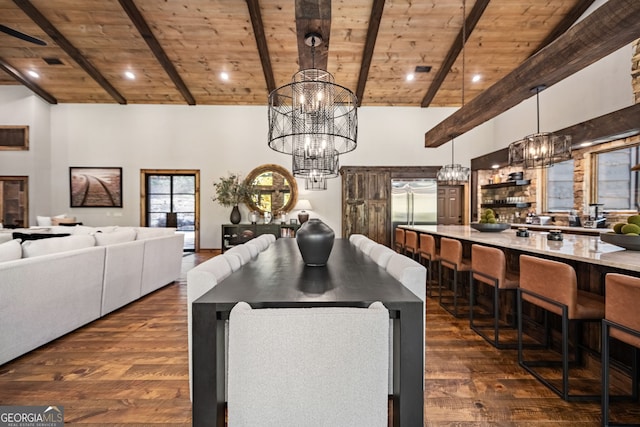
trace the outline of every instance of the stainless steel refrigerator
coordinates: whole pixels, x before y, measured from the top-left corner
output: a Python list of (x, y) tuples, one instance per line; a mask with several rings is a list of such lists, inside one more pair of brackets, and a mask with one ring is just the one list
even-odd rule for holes
[(434, 179), (402, 179), (404, 180), (392, 179), (391, 210), (391, 215), (392, 225), (391, 230), (392, 236), (391, 241), (393, 241), (394, 231), (397, 225), (437, 225), (437, 181)]

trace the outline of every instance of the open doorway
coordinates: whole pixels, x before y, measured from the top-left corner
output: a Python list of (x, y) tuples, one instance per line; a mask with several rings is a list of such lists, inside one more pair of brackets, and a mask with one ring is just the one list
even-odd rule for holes
[(185, 235), (184, 252), (197, 252), (199, 248), (200, 178), (199, 170), (141, 170), (141, 226), (156, 227), (175, 227), (177, 231)]

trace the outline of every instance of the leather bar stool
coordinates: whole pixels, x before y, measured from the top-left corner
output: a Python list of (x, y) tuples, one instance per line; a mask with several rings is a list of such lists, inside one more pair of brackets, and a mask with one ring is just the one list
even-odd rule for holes
[(419, 244), (418, 261), (427, 268), (427, 291), (429, 298), (433, 297), (433, 290), (437, 288), (437, 282), (434, 281), (433, 272), (433, 268), (439, 264), (440, 256), (436, 246), (435, 239), (432, 235), (424, 233), (420, 233), (419, 238)]
[[(455, 317), (463, 317), (458, 310), (458, 300), (460, 297), (464, 298), (465, 293), (458, 292), (458, 285), (459, 273), (468, 272), (471, 270), (471, 264), (469, 260), (463, 259), (462, 249), (462, 245), (460, 241), (453, 239), (442, 237), (440, 240), (440, 251), (439, 274), (438, 286), (439, 296), (439, 305)], [(453, 293), (453, 304), (445, 303), (443, 299), (443, 291), (442, 287), (445, 281), (448, 282)], [(451, 276), (450, 280), (446, 280), (443, 276), (444, 269), (451, 271)]]
[[(519, 283), (519, 275), (507, 272), (505, 255), (503, 251), (497, 248), (474, 244), (472, 248), (470, 291), (470, 328), (495, 347), (500, 349), (517, 347), (517, 339), (509, 342), (500, 342), (499, 338), (500, 324), (500, 293), (510, 291), (513, 297), (512, 311), (516, 306), (516, 293)], [(475, 291), (474, 286), (476, 284), (490, 287), (492, 292), (493, 321), (490, 327), (486, 324), (478, 324), (474, 322)], [(511, 329), (516, 329), (516, 316), (513, 312), (513, 321), (510, 325)], [(489, 328), (493, 332), (491, 337), (487, 333)]]
[(605, 317), (602, 322), (602, 385), (603, 389), (601, 410), (602, 414), (602, 426), (627, 425), (640, 426), (640, 424), (623, 424), (609, 422), (609, 404), (610, 400), (609, 381), (610, 360), (609, 358), (610, 338), (614, 338), (632, 346), (631, 377), (631, 384), (632, 392), (630, 398), (634, 401), (638, 401), (638, 350), (640, 346), (640, 317), (637, 306), (640, 299), (640, 278), (614, 273), (608, 273), (605, 278)]
[(395, 234), (394, 245), (395, 251), (399, 253), (404, 254), (405, 236), (405, 230), (397, 227), (395, 230)]
[[(537, 379), (566, 401), (600, 400), (600, 394), (595, 395), (583, 394), (570, 394), (569, 385), (569, 327), (571, 322), (577, 323), (578, 327), (582, 322), (591, 321), (600, 322), (604, 317), (604, 297), (588, 292), (578, 290), (576, 274), (573, 267), (561, 262), (524, 255), (520, 255), (520, 286), (518, 290), (517, 306), (518, 328), (518, 361), (520, 365)], [(562, 324), (561, 360), (543, 360), (540, 356), (533, 360), (525, 360), (523, 351), (522, 306), (524, 300), (545, 310), (545, 320), (548, 312), (561, 316)], [(562, 370), (562, 388), (558, 387), (538, 371), (535, 367), (553, 367), (560, 366)], [(576, 353), (573, 362), (579, 362), (581, 354), (578, 335), (574, 344)], [(545, 331), (546, 332), (548, 322), (545, 321)]]
[(415, 260), (417, 257), (419, 252), (419, 248), (418, 233), (415, 231), (410, 230), (406, 230), (405, 233), (404, 254), (408, 256)]

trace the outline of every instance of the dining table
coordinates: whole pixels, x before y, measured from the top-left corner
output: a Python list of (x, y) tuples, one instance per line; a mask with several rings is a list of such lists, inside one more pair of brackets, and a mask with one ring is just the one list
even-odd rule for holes
[(393, 323), (393, 381), (392, 410), (394, 426), (422, 426), (424, 419), (423, 369), (424, 365), (423, 326), (424, 304), (420, 299), (347, 239), (336, 238), (326, 266), (305, 266), (294, 238), (281, 238), (192, 303), (193, 315), (193, 426), (225, 426), (225, 365), (226, 345), (224, 325), (232, 308), (240, 301), (248, 302), (252, 308), (353, 307), (367, 308), (372, 302), (381, 301), (388, 310)]

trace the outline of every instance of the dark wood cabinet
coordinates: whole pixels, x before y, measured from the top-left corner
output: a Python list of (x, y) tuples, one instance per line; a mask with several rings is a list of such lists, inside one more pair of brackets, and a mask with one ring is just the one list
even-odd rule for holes
[(432, 178), (436, 176), (439, 167), (428, 166), (424, 167), (366, 166), (343, 166), (340, 170), (342, 181), (342, 237), (347, 238), (352, 234), (362, 234), (379, 243), (391, 247), (392, 228), (391, 215), (391, 179)]
[(223, 224), (221, 232), (222, 238), (221, 247), (221, 251), (224, 252), (228, 249), (236, 245), (245, 243), (250, 240), (260, 235), (267, 234), (273, 234), (276, 238), (285, 237), (295, 237), (296, 232), (300, 226), (299, 224), (289, 224), (273, 223), (271, 224)]

